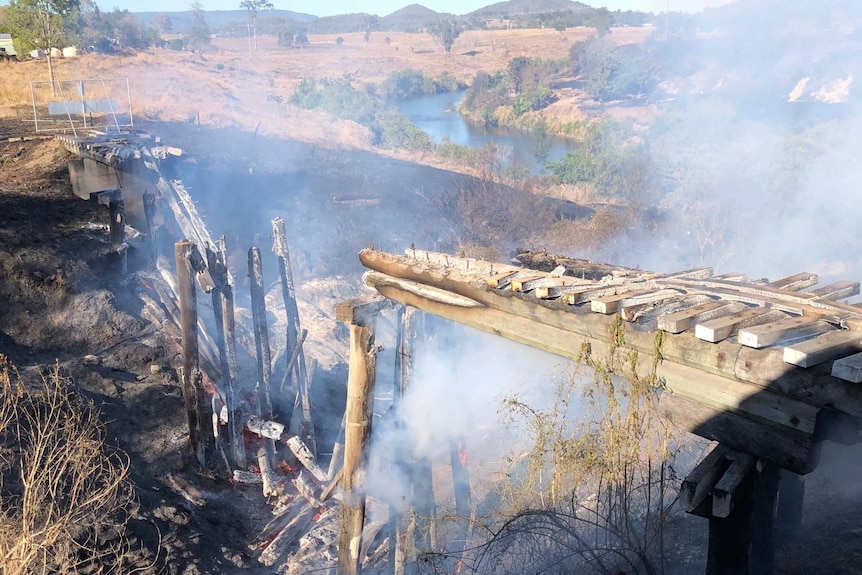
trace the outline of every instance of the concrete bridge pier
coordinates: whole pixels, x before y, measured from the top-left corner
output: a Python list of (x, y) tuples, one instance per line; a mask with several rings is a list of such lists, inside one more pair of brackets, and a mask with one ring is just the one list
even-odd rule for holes
[(144, 194), (155, 185), (145, 172), (140, 174), (132, 162), (124, 164), (122, 171), (116, 167), (88, 157), (69, 159), (68, 165), (70, 178), (74, 194), (84, 200), (90, 200), (96, 198), (108, 191), (114, 191), (120, 194), (120, 199), (123, 203), (125, 218), (123, 222), (139, 230), (147, 230), (147, 221), (144, 206)]

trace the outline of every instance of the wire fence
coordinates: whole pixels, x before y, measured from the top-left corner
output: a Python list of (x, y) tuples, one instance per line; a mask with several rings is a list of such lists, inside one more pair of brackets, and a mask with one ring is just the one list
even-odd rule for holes
[(33, 120), (36, 132), (71, 132), (76, 135), (78, 130), (99, 129), (121, 131), (131, 129), (134, 125), (129, 82), (127, 78), (67, 80), (55, 81), (31, 81), (30, 85)]

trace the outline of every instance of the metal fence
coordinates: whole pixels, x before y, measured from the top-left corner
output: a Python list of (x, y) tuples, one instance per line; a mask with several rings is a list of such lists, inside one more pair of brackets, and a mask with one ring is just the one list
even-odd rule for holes
[(33, 116), (36, 132), (70, 131), (76, 135), (78, 129), (100, 129), (122, 131), (134, 126), (129, 82), (127, 78), (100, 79), (47, 81), (31, 81), (30, 86)]

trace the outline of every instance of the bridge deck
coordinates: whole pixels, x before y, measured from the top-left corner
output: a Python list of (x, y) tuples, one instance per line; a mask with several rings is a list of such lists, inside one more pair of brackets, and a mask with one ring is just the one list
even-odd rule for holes
[(664, 389), (661, 399), (664, 411), (683, 427), (695, 433), (754, 454), (792, 470), (808, 473), (816, 464), (815, 442), (841, 429), (845, 440), (856, 441), (862, 416), (862, 388), (856, 385), (860, 372), (857, 353), (862, 352), (862, 308), (835, 301), (859, 294), (859, 283), (843, 281), (816, 288), (818, 276), (806, 272), (774, 281), (748, 281), (740, 274), (715, 275), (709, 267), (668, 274), (601, 266), (577, 260), (554, 260), (555, 268), (541, 270), (411, 249), (402, 255), (364, 249), (359, 258), (367, 269), (365, 283), (389, 299), (574, 360), (582, 359), (586, 343), (593, 354), (606, 354), (612, 346), (614, 324), (623, 318), (625, 347), (641, 353), (638, 373), (646, 376), (656, 347), (656, 333), (661, 332), (661, 362), (655, 371)]

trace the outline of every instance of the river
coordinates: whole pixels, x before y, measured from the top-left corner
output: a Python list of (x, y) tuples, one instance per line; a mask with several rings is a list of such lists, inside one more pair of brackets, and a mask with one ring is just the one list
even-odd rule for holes
[(514, 158), (529, 164), (532, 172), (536, 174), (547, 173), (545, 163), (557, 161), (576, 148), (576, 143), (569, 139), (500, 127), (487, 127), (469, 123), (457, 111), (459, 105), (464, 96), (464, 91), (423, 96), (408, 99), (396, 103), (398, 110), (415, 125), (429, 134), (433, 141), (439, 144), (447, 139), (453, 143), (476, 148), (482, 148), (491, 143), (511, 150)]

